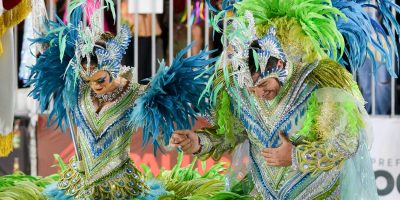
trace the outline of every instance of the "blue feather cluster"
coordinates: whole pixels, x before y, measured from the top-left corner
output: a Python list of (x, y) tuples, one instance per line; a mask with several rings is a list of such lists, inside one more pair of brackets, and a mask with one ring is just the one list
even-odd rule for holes
[(146, 184), (150, 189), (149, 193), (147, 194), (142, 195), (137, 198), (140, 200), (152, 200), (156, 199), (162, 195), (167, 194), (167, 192), (163, 184), (159, 181), (155, 179), (147, 181), (146, 180)]
[[(344, 13), (347, 18), (346, 20), (339, 16), (336, 22), (339, 30), (346, 40), (348, 45), (346, 46), (345, 53), (350, 63), (346, 63), (343, 59), (339, 61), (344, 65), (349, 64), (353, 72), (362, 66), (367, 55), (372, 59), (374, 70), (376, 72), (377, 62), (385, 63), (387, 71), (391, 74), (392, 77), (397, 77), (392, 65), (392, 56), (394, 52), (398, 58), (397, 43), (397, 39), (394, 33), (399, 33), (400, 27), (392, 13), (390, 8), (394, 8), (395, 12), (400, 12), (400, 7), (391, 1), (389, 0), (377, 0), (375, 5), (371, 4), (369, 0), (332, 0), (332, 5)], [(378, 21), (376, 16), (372, 16), (372, 13), (367, 13), (366, 8), (377, 12), (377, 14), (382, 20), (382, 24)], [(375, 49), (381, 56), (381, 60), (377, 61), (373, 52)], [(391, 30), (393, 26), (394, 31)]]
[(207, 113), (210, 108), (206, 98), (200, 98), (212, 71), (208, 66), (215, 62), (217, 58), (206, 59), (214, 51), (202, 51), (197, 55), (186, 58), (182, 58), (192, 46), (193, 43), (179, 52), (170, 67), (166, 67), (164, 62), (160, 63), (160, 68), (156, 75), (152, 78), (148, 88), (143, 95), (136, 100), (134, 108), (132, 112), (130, 121), (135, 127), (143, 129), (143, 144), (147, 144), (151, 139), (154, 146), (154, 154), (159, 147), (157, 140), (160, 135), (160, 129), (163, 133), (164, 144), (168, 144), (171, 136), (175, 129), (191, 129), (194, 124), (197, 113)]
[[(82, 17), (82, 9), (75, 9), (72, 16), (69, 26), (65, 25), (58, 17), (58, 22), (48, 21), (46, 25), (48, 33), (33, 40), (32, 39), (32, 44), (38, 43), (50, 46), (39, 56), (35, 65), (31, 67), (32, 73), (28, 81), (28, 85), (31, 85), (33, 88), (29, 95), (39, 101), (41, 110), (43, 113), (45, 111), (51, 102), (53, 102), (53, 108), (50, 113), (48, 123), (49, 127), (57, 122), (57, 127), (65, 128), (68, 124), (66, 109), (67, 108), (72, 111), (77, 104), (78, 86), (75, 80), (75, 73), (71, 64), (75, 56), (75, 42), (78, 36), (76, 28)], [(62, 45), (66, 48), (60, 48)]]
[(48, 185), (43, 192), (47, 198), (51, 199), (64, 200), (71, 200), (74, 198), (71, 196), (66, 195), (64, 190), (58, 189), (57, 184), (58, 183), (54, 183), (49, 185)]

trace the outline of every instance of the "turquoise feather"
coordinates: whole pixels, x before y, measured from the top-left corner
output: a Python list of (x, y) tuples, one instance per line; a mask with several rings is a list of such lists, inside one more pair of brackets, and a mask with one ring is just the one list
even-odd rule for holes
[(160, 128), (163, 132), (164, 144), (168, 144), (171, 136), (174, 130), (189, 129), (193, 128), (197, 113), (207, 113), (209, 109), (208, 101), (204, 98), (200, 99), (201, 93), (205, 88), (207, 82), (211, 71), (206, 67), (215, 62), (216, 58), (206, 59), (214, 51), (202, 51), (197, 55), (186, 58), (182, 58), (193, 45), (193, 43), (178, 53), (171, 66), (167, 67), (164, 62), (160, 63), (160, 68), (156, 75), (152, 77), (147, 90), (144, 94), (135, 101), (135, 106), (131, 115), (130, 122), (137, 128), (143, 128), (143, 140), (144, 144), (148, 143), (151, 139), (154, 146), (154, 153), (159, 147), (157, 140), (160, 135)]

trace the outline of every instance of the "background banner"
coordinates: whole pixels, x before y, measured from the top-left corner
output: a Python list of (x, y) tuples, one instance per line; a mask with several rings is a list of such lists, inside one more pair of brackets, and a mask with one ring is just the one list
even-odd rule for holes
[(400, 130), (400, 118), (376, 117), (371, 117), (374, 135), (373, 142), (371, 150), (371, 156), (377, 184), (378, 192), (380, 199), (385, 200), (389, 200), (400, 199)]

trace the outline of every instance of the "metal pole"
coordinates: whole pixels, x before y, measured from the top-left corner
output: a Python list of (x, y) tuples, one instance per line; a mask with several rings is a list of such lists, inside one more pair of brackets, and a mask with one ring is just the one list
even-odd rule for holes
[(78, 150), (79, 147), (78, 146), (76, 138), (76, 134), (74, 130), (72, 118), (71, 112), (70, 112), (69, 108), (66, 108), (68, 123), (69, 123), (70, 133), (74, 146), (76, 156), (79, 162), (80, 160), (81, 162), (81, 157)]
[(151, 70), (153, 76), (156, 72), (156, 29), (156, 14), (155, 16), (156, 8), (156, 0), (152, 0), (152, 8), (151, 19), (152, 17), (151, 24), (151, 60)]
[[(101, 9), (100, 11), (99, 23), (102, 31), (104, 31), (104, 24), (105, 20), (104, 9)], [(104, 0), (101, 0), (101, 3), (100, 8), (102, 8), (104, 5)]]
[(138, 5), (138, 0), (135, 0), (134, 7), (134, 43), (134, 68), (135, 74), (134, 72), (135, 80), (138, 81), (139, 81), (138, 78), (138, 46), (139, 46), (138, 41), (139, 23)]
[[(187, 6), (186, 9), (187, 7), (187, 24), (186, 22), (187, 28), (187, 45), (190, 45), (191, 41), (191, 23), (190, 25), (191, 19), (191, 0), (187, 0), (186, 2)], [(189, 50), (187, 54), (188, 57), (192, 56), (191, 55), (191, 51)]]
[(87, 18), (88, 14), (87, 16), (87, 10), (88, 8), (87, 7), (83, 9), (83, 14), (82, 12), (83, 17), (82, 15), (83, 22), (83, 26), (85, 27), (88, 26), (88, 21), (89, 21), (91, 20)]
[(205, 49), (208, 50), (209, 50), (209, 10), (208, 5), (207, 3), (203, 3), (205, 4), (205, 31), (204, 41), (205, 41), (204, 45), (205, 43)]
[[(376, 78), (373, 74), (373, 64), (371, 59), (371, 67), (370, 71), (371, 71), (370, 77), (371, 85), (371, 102), (367, 102), (370, 103), (371, 103), (371, 115), (376, 115), (376, 94), (375, 90), (376, 86)], [(377, 16), (377, 13), (375, 9), (367, 8), (367, 12), (371, 15), (372, 15), (375, 20)], [(378, 54), (378, 51), (375, 49), (373, 49), (373, 54), (374, 58), (376, 58)], [(374, 0), (371, 2), (375, 5), (376, 5), (376, 1)], [(378, 38), (379, 36), (380, 35), (375, 36)], [(375, 73), (376, 75), (376, 72)]]
[(174, 10), (173, 8), (174, 4), (173, 0), (170, 0), (169, 11), (169, 65), (172, 65), (174, 53), (173, 46), (173, 33), (174, 35), (173, 26), (173, 14)]
[(117, 0), (117, 31), (118, 33), (121, 29), (121, 13), (122, 15), (121, 10), (121, 0)]
[[(373, 116), (376, 115), (376, 94), (375, 89), (376, 85), (375, 85), (377, 80), (375, 76), (371, 73), (371, 89), (370, 87), (371, 91), (371, 113)], [(371, 72), (374, 72), (373, 71), (373, 65), (371, 65)], [(374, 50), (374, 54), (377, 55), (376, 52), (376, 50)], [(377, 73), (376, 71), (375, 73)]]
[[(15, 66), (13, 66), (15, 71), (16, 70), (18, 69), (18, 26), (14, 26), (13, 29), (14, 45), (13, 43), (14, 47), (14, 60)], [(15, 74), (17, 74), (16, 72)]]
[[(395, 80), (392, 76), (391, 79), (391, 115), (389, 116), (394, 117), (395, 117)], [(394, 71), (396, 70), (395, 55), (395, 51), (397, 51), (397, 49), (395, 49), (392, 54), (392, 64)], [(395, 19), (396, 17), (396, 11), (392, 6), (392, 13), (394, 16)], [(396, 31), (395, 30), (393, 26), (392, 27), (392, 32)], [(395, 43), (397, 41), (392, 41)], [(396, 44), (392, 44), (394, 45)]]
[(55, 8), (54, 4), (54, 0), (49, 0), (48, 11), (49, 16), (52, 21), (54, 21), (55, 18), (54, 13), (55, 11), (54, 6)]
[[(31, 174), (29, 175), (36, 176), (37, 174), (37, 144), (36, 142), (37, 138), (36, 133), (36, 129), (37, 115), (36, 115), (30, 119), (31, 121), (29, 124), (28, 128), (30, 139), (31, 137), (29, 144), (29, 153), (31, 168)], [(32, 120), (35, 120), (33, 123)]]

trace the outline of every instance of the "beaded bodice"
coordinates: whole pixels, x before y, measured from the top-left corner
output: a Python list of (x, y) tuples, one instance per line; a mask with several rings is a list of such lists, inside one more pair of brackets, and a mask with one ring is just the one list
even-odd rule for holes
[[(267, 199), (297, 199), (297, 196), (302, 196), (304, 190), (308, 188), (312, 188), (317, 185), (327, 185), (318, 188), (324, 190), (329, 189), (337, 180), (339, 172), (334, 170), (328, 173), (316, 174), (313, 175), (296, 171), (288, 167), (276, 167), (268, 165), (261, 153), (264, 148), (277, 148), (281, 143), (279, 136), (279, 132), (283, 132), (288, 137), (295, 135), (299, 127), (301, 127), (304, 120), (304, 114), (307, 109), (307, 102), (311, 95), (316, 89), (316, 85), (305, 82), (305, 78), (318, 63), (314, 63), (304, 67), (292, 77), (287, 88), (283, 87), (277, 97), (272, 101), (267, 101), (260, 99), (253, 95), (246, 99), (243, 92), (237, 92), (241, 97), (241, 104), (239, 116), (247, 132), (250, 143), (250, 147), (249, 158), (250, 156), (249, 168), (252, 174), (255, 185), (258, 191)], [(307, 194), (317, 192), (325, 192), (315, 190)], [(249, 98), (253, 98), (254, 106), (249, 99)], [(323, 183), (322, 184), (322, 180), (327, 180)]]
[(102, 108), (101, 112), (96, 112), (91, 93), (90, 86), (81, 86), (78, 101), (78, 108), (75, 112), (75, 120), (77, 127), (77, 140), (79, 156), (80, 160), (73, 158), (67, 168), (61, 172), (58, 188), (65, 191), (65, 194), (72, 196), (77, 199), (130, 199), (147, 192), (148, 188), (144, 182), (143, 177), (129, 157), (130, 147), (132, 136), (134, 132), (133, 127), (129, 122), (129, 117), (132, 111), (135, 100), (138, 94), (138, 85), (130, 84), (118, 99)]
[(79, 96), (78, 105), (78, 109), (76, 113), (76, 120), (78, 128), (78, 137), (79, 151), (81, 155), (86, 178), (89, 184), (96, 181), (109, 174), (116, 168), (117, 168), (124, 164), (129, 158), (129, 149), (133, 132), (133, 128), (128, 123), (130, 113), (133, 107), (133, 104), (137, 94), (138, 89), (136, 85), (130, 85), (126, 91), (122, 94), (120, 98), (108, 105), (103, 107), (101, 111), (97, 114), (92, 100), (92, 96), (90, 91), (90, 87), (83, 87)]

